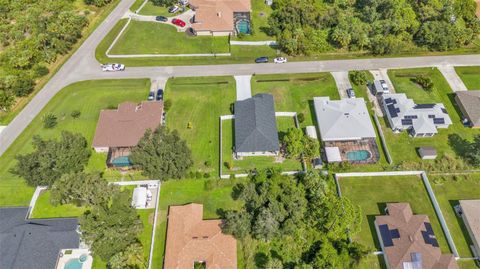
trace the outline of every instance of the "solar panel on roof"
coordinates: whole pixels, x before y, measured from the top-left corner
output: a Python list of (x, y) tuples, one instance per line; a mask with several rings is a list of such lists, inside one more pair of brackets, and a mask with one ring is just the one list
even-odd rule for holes
[(445, 124), (445, 122), (444, 118), (434, 118), (433, 120), (434, 124)]
[(439, 245), (437, 239), (436, 239), (434, 234), (433, 229), (430, 223), (426, 222), (424, 222), (424, 223), (426, 230), (421, 232), (423, 237), (426, 244), (429, 244), (433, 246), (434, 247), (439, 247)]
[(412, 119), (402, 119), (401, 122), (402, 125), (408, 126), (413, 124), (413, 123)]
[(389, 104), (391, 105), (387, 105), (387, 108), (391, 117), (394, 118), (398, 116), (398, 114), (395, 107), (393, 106), (395, 105)]
[(390, 232), (391, 238), (396, 239), (400, 238), (400, 235), (398, 229), (392, 229), (394, 230), (390, 230)]
[(379, 229), (384, 247), (388, 247), (393, 246), (393, 241), (391, 237), (390, 231), (387, 224), (382, 224), (384, 225), (379, 225)]
[(416, 115), (407, 115), (403, 117), (406, 119), (416, 119), (419, 117)]
[(435, 115), (428, 115), (428, 118), (435, 118)]
[(386, 104), (391, 104), (393, 101), (393, 99), (391, 98), (386, 98), (385, 101)]
[(436, 105), (434, 104), (418, 104), (416, 105), (415, 105), (414, 109), (425, 109), (432, 108)]
[(433, 229), (430, 223), (428, 222), (424, 222), (424, 226), (425, 226), (427, 232), (432, 235), (434, 234)]
[(441, 108), (442, 112), (446, 114), (448, 114), (447, 110), (445, 108)]

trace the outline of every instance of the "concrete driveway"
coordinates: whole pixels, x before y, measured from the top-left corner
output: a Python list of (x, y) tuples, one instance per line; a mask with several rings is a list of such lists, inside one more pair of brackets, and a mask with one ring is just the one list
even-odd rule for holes
[(454, 66), (448, 65), (443, 65), (438, 67), (438, 68), (443, 75), (454, 92), (459, 91), (466, 91), (468, 90), (464, 83), (458, 75), (455, 70)]
[(236, 83), (236, 96), (238, 101), (247, 99), (251, 97), (251, 75), (247, 75), (243, 76), (234, 76)]
[[(170, 17), (168, 17), (166, 22), (158, 21), (156, 20), (156, 16), (149, 16), (136, 14), (132, 12), (129, 10), (124, 17), (131, 18), (131, 19), (136, 21), (153, 22), (165, 24), (170, 25), (176, 28), (178, 32), (183, 32), (185, 31), (192, 26), (191, 22), (190, 22), (193, 17), (196, 13), (192, 10), (188, 10), (178, 15)], [(175, 19), (173, 18), (179, 19), (185, 22), (186, 23), (185, 27), (180, 27), (172, 23), (172, 19)]]
[(383, 80), (387, 83), (390, 93), (395, 93), (395, 89), (388, 75), (387, 70), (382, 68), (383, 69), (374, 70), (370, 70), (370, 73), (374, 76), (374, 80)]
[(349, 71), (344, 71), (342, 72), (331, 72), (332, 76), (334, 77), (338, 92), (339, 92), (341, 99), (346, 98), (348, 98), (348, 96), (346, 92), (346, 90), (352, 88), (352, 86), (349, 79), (348, 72)]

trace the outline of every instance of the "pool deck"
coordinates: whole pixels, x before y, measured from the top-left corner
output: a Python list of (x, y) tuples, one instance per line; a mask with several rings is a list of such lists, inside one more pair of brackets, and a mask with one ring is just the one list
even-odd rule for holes
[[(375, 139), (371, 138), (364, 138), (364, 139), (352, 141), (330, 141), (324, 142), (326, 147), (337, 147), (339, 148), (342, 161), (347, 161), (353, 164), (372, 164), (378, 162), (380, 156), (377, 145)], [(352, 161), (347, 158), (347, 153), (354, 151), (368, 151), (370, 155), (368, 159), (364, 160), (358, 160)]]
[[(82, 263), (82, 265), (81, 269), (91, 269), (92, 267), (93, 262), (93, 258), (90, 254), (90, 251), (87, 249), (63, 249), (59, 252), (61, 253), (58, 258), (57, 262), (56, 269), (69, 269), (65, 267), (68, 262), (72, 259), (78, 259), (81, 255), (85, 254), (87, 255), (87, 259), (86, 261)], [(70, 254), (65, 254), (69, 250), (73, 252)]]

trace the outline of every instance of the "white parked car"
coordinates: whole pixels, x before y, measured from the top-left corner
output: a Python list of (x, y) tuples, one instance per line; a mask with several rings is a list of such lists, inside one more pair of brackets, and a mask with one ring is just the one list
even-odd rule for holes
[(274, 63), (286, 63), (287, 61), (288, 60), (284, 57), (278, 57), (274, 59)]
[(102, 71), (107, 72), (124, 71), (125, 69), (125, 65), (121, 64), (117, 64), (115, 63), (113, 64), (105, 64), (100, 67), (102, 67)]
[(177, 13), (175, 12), (179, 11), (180, 8), (176, 5), (172, 6), (168, 9), (169, 14), (170, 13)]

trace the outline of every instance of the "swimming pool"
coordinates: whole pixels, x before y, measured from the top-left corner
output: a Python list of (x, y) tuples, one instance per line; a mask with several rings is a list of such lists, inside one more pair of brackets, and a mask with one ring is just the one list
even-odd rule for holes
[(118, 157), (111, 161), (111, 164), (116, 167), (127, 167), (132, 165), (132, 164), (128, 156), (120, 156), (122, 157)]
[(82, 262), (77, 258), (72, 259), (68, 260), (64, 267), (64, 269), (81, 269), (82, 267)]
[(237, 23), (237, 29), (238, 33), (249, 34), (250, 34), (250, 24), (248, 20), (239, 20)]
[(358, 150), (354, 151), (350, 151), (346, 153), (346, 156), (349, 161), (363, 161), (368, 160), (371, 156), (370, 152), (366, 150)]

